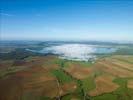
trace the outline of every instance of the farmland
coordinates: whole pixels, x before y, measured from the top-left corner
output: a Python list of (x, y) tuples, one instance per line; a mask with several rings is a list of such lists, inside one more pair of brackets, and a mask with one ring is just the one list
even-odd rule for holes
[(50, 54), (46, 55), (43, 55), (36, 53), (24, 51), (23, 53), (20, 49), (18, 50), (17, 48), (16, 53), (17, 51), (16, 56), (13, 56), (13, 55), (15, 51), (12, 51), (13, 54), (9, 53), (9, 56), (6, 52), (6, 58), (5, 56), (0, 59), (0, 100), (108, 100), (133, 100), (133, 55), (127, 54), (126, 55), (118, 54), (114, 53), (109, 55), (104, 56), (102, 55), (98, 55), (99, 58), (94, 61), (75, 61), (66, 59), (62, 59), (55, 55)]

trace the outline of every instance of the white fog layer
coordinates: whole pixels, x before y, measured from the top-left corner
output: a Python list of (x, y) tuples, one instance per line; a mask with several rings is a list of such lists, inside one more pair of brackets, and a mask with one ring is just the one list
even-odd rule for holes
[(91, 45), (83, 44), (64, 44), (62, 45), (58, 45), (54, 46), (46, 47), (41, 50), (34, 50), (26, 49), (29, 51), (43, 53), (47, 54), (48, 53), (59, 55), (60, 58), (71, 60), (86, 61), (90, 60), (91, 59), (96, 59), (96, 55), (93, 54), (98, 53), (98, 54), (103, 53), (110, 53), (115, 51), (115, 49), (114, 48), (102, 47), (95, 46)]

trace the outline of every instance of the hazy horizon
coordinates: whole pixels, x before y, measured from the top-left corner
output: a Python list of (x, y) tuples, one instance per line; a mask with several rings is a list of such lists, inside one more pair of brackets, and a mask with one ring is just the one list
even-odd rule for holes
[(71, 40), (67, 39), (68, 40), (62, 39), (0, 39), (0, 41), (4, 41), (2, 42), (7, 41), (7, 42), (10, 41), (15, 41), (13, 42), (17, 41), (15, 42), (20, 41), (20, 42), (23, 41), (27, 42), (25, 41), (29, 42), (27, 41), (40, 42), (51, 42), (49, 41), (54, 42), (54, 41), (57, 42), (77, 42), (75, 43), (82, 42), (80, 43), (85, 42), (96, 42), (103, 43), (101, 42), (106, 43), (117, 43), (115, 44), (119, 43), (117, 44), (121, 43), (119, 44), (123, 43), (121, 44), (126, 43), (127, 43), (131, 44), (129, 43), (133, 44), (133, 40), (124, 40), (126, 41), (120, 40), (82, 40), (76, 39), (78, 40), (69, 39)]

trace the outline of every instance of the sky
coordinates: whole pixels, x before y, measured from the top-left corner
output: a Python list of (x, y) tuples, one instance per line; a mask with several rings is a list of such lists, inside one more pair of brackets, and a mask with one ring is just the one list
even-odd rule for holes
[(0, 39), (3, 40), (82, 40), (91, 41), (89, 40), (98, 41), (133, 41), (133, 0), (1, 0), (0, 3)]

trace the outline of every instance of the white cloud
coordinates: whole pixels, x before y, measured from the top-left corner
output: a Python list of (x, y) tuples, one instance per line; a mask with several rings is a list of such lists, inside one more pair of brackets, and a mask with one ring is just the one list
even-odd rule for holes
[(8, 17), (13, 16), (15, 15), (4, 13), (0, 13), (1, 16), (10, 16)]

